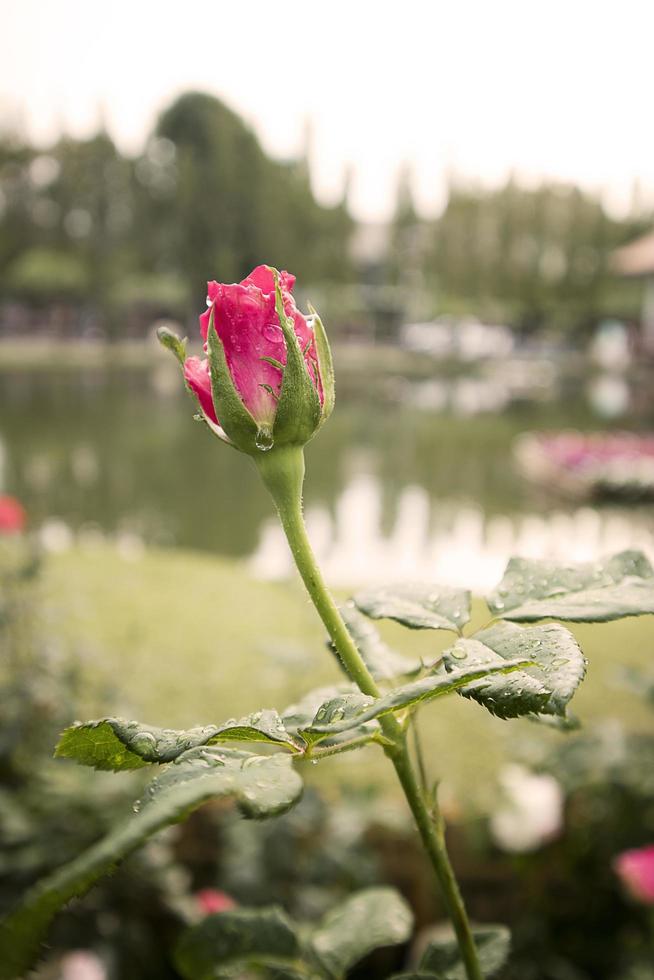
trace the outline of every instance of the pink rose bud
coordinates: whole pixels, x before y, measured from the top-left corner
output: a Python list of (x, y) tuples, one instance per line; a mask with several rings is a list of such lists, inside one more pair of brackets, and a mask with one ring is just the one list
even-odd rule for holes
[(24, 509), (18, 500), (11, 496), (0, 496), (0, 534), (17, 534), (23, 532), (26, 522), (26, 514)]
[(638, 901), (648, 904), (654, 904), (654, 844), (642, 848), (625, 851), (614, 859), (613, 866), (629, 894)]
[(208, 284), (207, 311), (200, 316), (200, 329), (207, 357), (186, 357), (183, 344), (167, 330), (159, 330), (159, 339), (181, 360), (187, 385), (196, 397), (202, 416), (215, 433), (241, 450), (254, 455), (278, 445), (304, 445), (330, 414), (333, 406), (333, 372), (329, 348), (321, 321), (314, 311), (307, 317), (297, 309), (292, 292), (296, 277), (261, 264), (240, 283), (224, 284), (213, 281)]
[(206, 888), (198, 891), (194, 896), (200, 910), (205, 915), (210, 915), (219, 913), (236, 907), (236, 903), (226, 892), (211, 888)]

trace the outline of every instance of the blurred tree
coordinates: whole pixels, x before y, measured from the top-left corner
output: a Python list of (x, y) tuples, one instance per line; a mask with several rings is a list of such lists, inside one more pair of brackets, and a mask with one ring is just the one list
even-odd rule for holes
[(387, 277), (391, 284), (400, 288), (405, 318), (409, 320), (419, 320), (429, 316), (429, 304), (425, 305), (427, 294), (426, 284), (427, 248), (430, 242), (429, 223), (419, 216), (414, 199), (411, 167), (406, 163), (400, 168), (396, 186), (396, 204), (389, 231), (389, 244), (387, 264)]
[(604, 316), (632, 317), (638, 313), (637, 285), (629, 289), (618, 287), (608, 265), (612, 250), (646, 228), (651, 216), (642, 214), (619, 220), (608, 215), (600, 199), (571, 185), (546, 183), (534, 189), (522, 187), (511, 176), (503, 187), (491, 190), (462, 184), (452, 179), (443, 213), (431, 225), (431, 244), (425, 260), (427, 277), (445, 312), (467, 312), (490, 318), (501, 318), (529, 332), (546, 327), (566, 331), (589, 328)]
[(240, 279), (256, 265), (269, 260), (292, 270), (304, 283), (346, 279), (350, 276), (348, 240), (353, 226), (344, 200), (334, 207), (323, 207), (313, 198), (307, 158), (284, 163), (270, 159), (241, 118), (212, 96), (190, 93), (177, 99), (161, 116), (141, 155), (134, 159), (124, 158), (104, 130), (86, 141), (63, 137), (47, 151), (39, 151), (14, 136), (0, 136), (0, 301), (17, 300), (36, 310), (43, 324), (52, 305), (67, 303), (66, 328), (99, 322), (110, 337), (141, 331), (158, 316), (191, 317), (201, 305), (207, 278)]
[(254, 135), (236, 114), (215, 98), (199, 93), (190, 93), (179, 98), (160, 118), (155, 131), (158, 140), (167, 140), (175, 155), (174, 189), (169, 207), (159, 214), (162, 229), (168, 229), (165, 236), (189, 283), (197, 306), (197, 297), (204, 295), (206, 279), (239, 280), (256, 265), (269, 260), (290, 269), (304, 281), (345, 278), (348, 274), (347, 241), (352, 223), (343, 204), (331, 209), (319, 206), (313, 197), (306, 160), (288, 164), (268, 159)]
[[(371, 288), (356, 301), (390, 308), (388, 336), (402, 318), (424, 318), (433, 312), (468, 313), (509, 322), (526, 332), (546, 329), (585, 331), (604, 316), (639, 317), (641, 284), (616, 278), (609, 269), (611, 250), (643, 232), (653, 219), (636, 187), (631, 214), (619, 220), (608, 213), (599, 197), (565, 184), (545, 183), (535, 188), (522, 187), (513, 177), (493, 191), (450, 178), (445, 208), (436, 220), (425, 220), (416, 211), (408, 166), (399, 173), (396, 210), (389, 229), (387, 258), (354, 270), (350, 242), (353, 226), (345, 195), (331, 208), (317, 203), (310, 185), (309, 146), (297, 160), (272, 160), (240, 117), (212, 95), (187, 92), (162, 113), (141, 154), (132, 160), (123, 156), (103, 129), (86, 141), (65, 136), (47, 150), (31, 147), (24, 138), (0, 133), (0, 300), (6, 313), (17, 302), (27, 315), (0, 317), (0, 331), (7, 322), (79, 333), (100, 325), (109, 336), (142, 335), (153, 320), (163, 316), (191, 321), (202, 304), (206, 279), (237, 280), (266, 260), (293, 271), (315, 299), (337, 293), (344, 307), (342, 283), (365, 279)], [(394, 286), (381, 301), (384, 285)], [(339, 283), (338, 291), (319, 288)]]

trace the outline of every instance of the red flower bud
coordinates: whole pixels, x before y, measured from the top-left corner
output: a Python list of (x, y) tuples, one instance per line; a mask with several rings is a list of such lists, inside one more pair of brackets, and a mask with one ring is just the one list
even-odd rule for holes
[(200, 316), (200, 328), (208, 358), (186, 357), (181, 342), (168, 331), (160, 331), (160, 339), (183, 363), (185, 381), (196, 397), (203, 416), (213, 430), (225, 440), (248, 452), (269, 449), (274, 444), (304, 444), (331, 412), (333, 404), (333, 377), (330, 353), (321, 323), (316, 313), (306, 318), (297, 308), (292, 293), (295, 277), (286, 272), (279, 273), (262, 264), (240, 283), (224, 284), (213, 281), (208, 284), (207, 311)]

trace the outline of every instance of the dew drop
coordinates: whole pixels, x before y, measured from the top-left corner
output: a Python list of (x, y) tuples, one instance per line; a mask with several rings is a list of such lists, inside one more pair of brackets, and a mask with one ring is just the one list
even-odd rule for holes
[(150, 732), (144, 731), (145, 732), (140, 732), (132, 738), (130, 748), (139, 755), (144, 755), (153, 751), (156, 751), (157, 741), (154, 735)]
[(264, 337), (268, 340), (275, 343), (280, 343), (281, 337), (281, 328), (272, 322), (264, 326), (262, 332)]
[(255, 444), (258, 449), (263, 452), (269, 451), (274, 446), (274, 438), (270, 426), (266, 425), (261, 425), (258, 430), (255, 439)]

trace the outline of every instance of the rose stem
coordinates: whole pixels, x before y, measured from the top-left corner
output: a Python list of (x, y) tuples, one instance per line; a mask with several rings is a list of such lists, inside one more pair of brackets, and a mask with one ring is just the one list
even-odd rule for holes
[[(378, 698), (381, 694), (347, 629), (322, 576), (308, 538), (302, 512), (302, 490), (304, 478), (304, 456), (301, 447), (289, 446), (275, 449), (254, 458), (265, 484), (273, 498), (297, 568), (314, 605), (349, 675), (364, 694)], [(438, 880), (456, 935), (459, 948), (469, 980), (484, 980), (482, 974), (467, 914), (445, 845), (443, 820), (435, 801), (429, 808), (411, 762), (404, 730), (393, 714), (380, 717), (380, 723), (385, 740), (384, 750), (393, 765)]]

